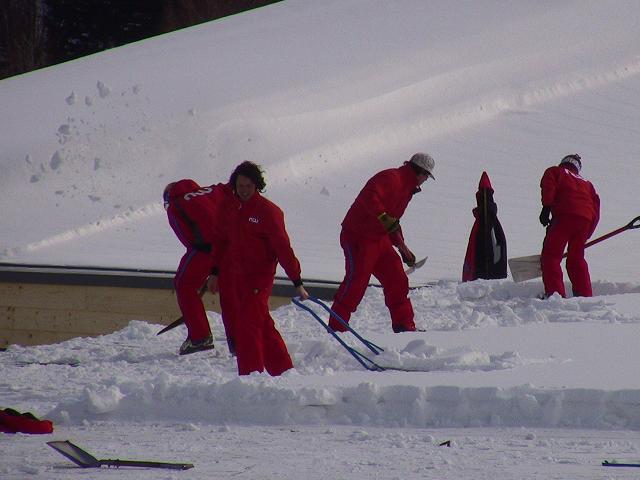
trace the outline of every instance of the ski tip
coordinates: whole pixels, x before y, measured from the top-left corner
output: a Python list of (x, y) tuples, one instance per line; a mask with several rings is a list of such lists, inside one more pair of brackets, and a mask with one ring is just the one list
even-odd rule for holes
[(614, 460), (604, 460), (601, 465), (603, 466), (614, 467), (629, 467), (640, 468), (640, 462), (625, 462)]

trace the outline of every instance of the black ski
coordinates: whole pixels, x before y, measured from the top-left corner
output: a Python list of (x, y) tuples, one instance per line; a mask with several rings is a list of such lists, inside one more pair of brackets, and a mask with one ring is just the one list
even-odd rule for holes
[(602, 462), (602, 466), (613, 467), (635, 467), (640, 468), (640, 462), (638, 463), (625, 463), (614, 460), (608, 461), (610, 460), (605, 460)]
[(55, 365), (62, 366), (77, 367), (81, 364), (79, 360), (72, 361), (60, 361), (42, 362), (32, 361), (34, 362), (26, 361), (17, 361), (12, 364), (20, 367), (27, 366), (35, 365), (42, 366), (48, 366)]

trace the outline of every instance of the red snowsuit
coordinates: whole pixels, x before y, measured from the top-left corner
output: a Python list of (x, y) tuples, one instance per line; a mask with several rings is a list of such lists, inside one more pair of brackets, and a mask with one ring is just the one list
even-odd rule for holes
[(600, 215), (600, 200), (592, 184), (573, 171), (572, 167), (562, 165), (548, 168), (544, 173), (540, 185), (543, 206), (551, 208), (552, 220), (545, 237), (541, 257), (541, 264), (546, 296), (557, 292), (566, 297), (562, 271), (560, 265), (565, 248), (568, 243), (568, 254), (566, 264), (574, 295), (579, 296), (593, 296), (588, 266), (584, 256), (585, 243), (593, 233), (598, 223)]
[[(294, 284), (301, 282), (301, 270), (300, 265), (291, 247), (289, 238), (285, 228), (284, 215), (281, 209), (256, 191), (247, 202), (241, 202), (235, 197), (233, 202), (227, 203), (230, 214), (227, 247), (223, 254), (227, 267), (221, 267), (221, 272), (226, 268), (232, 288), (228, 288), (228, 303), (232, 305), (234, 318), (232, 319), (238, 369), (239, 375), (247, 375), (255, 371), (262, 372), (266, 369), (270, 375), (276, 376), (293, 367), (287, 348), (270, 315), (268, 301), (273, 285), (278, 261)], [(226, 282), (220, 281), (221, 288), (229, 287)]]
[[(408, 298), (409, 284), (400, 258), (393, 247), (405, 243), (400, 230), (389, 235), (377, 217), (386, 212), (389, 216), (400, 219), (414, 194), (419, 191), (417, 177), (410, 165), (404, 165), (398, 168), (387, 169), (376, 174), (367, 182), (351, 206), (342, 223), (340, 241), (345, 257), (345, 277), (334, 297), (332, 308), (342, 319), (348, 322), (352, 313), (355, 312), (367, 288), (371, 275), (375, 276), (382, 284), (386, 305), (390, 312), (393, 331), (415, 331), (413, 308)], [(335, 331), (346, 331), (345, 327), (337, 320), (331, 316), (329, 323)]]
[(181, 242), (188, 249), (181, 260), (174, 279), (174, 284), (178, 303), (188, 330), (188, 337), (194, 342), (199, 341), (212, 334), (199, 290), (204, 285), (212, 271), (215, 262), (211, 252), (220, 249), (223, 236), (219, 219), (221, 202), (231, 191), (228, 185), (220, 184), (202, 188), (194, 180), (182, 180), (169, 187), (165, 193), (165, 200), (168, 204), (167, 213), (170, 225)]

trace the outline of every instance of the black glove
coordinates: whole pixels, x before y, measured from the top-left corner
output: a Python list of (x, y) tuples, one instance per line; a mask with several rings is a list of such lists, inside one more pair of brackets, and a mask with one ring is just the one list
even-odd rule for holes
[(540, 223), (545, 227), (549, 225), (551, 222), (550, 217), (551, 211), (551, 207), (545, 206), (543, 206), (539, 218)]
[(205, 253), (211, 253), (212, 249), (212, 245), (209, 243), (199, 242), (197, 242), (193, 244), (193, 248), (200, 252)]
[(392, 233), (396, 231), (400, 228), (399, 221), (397, 218), (391, 216), (386, 213), (383, 213), (378, 216), (378, 219), (382, 224), (385, 229), (388, 233)]

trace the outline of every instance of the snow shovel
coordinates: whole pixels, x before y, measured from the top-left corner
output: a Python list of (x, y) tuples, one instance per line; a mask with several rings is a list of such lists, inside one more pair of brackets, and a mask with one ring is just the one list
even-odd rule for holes
[(427, 259), (428, 259), (428, 256), (418, 261), (412, 266), (406, 269), (405, 272), (406, 276), (411, 274), (416, 270), (420, 268), (425, 264)]
[[(387, 369), (382, 367), (365, 355), (347, 344), (331, 327), (318, 316), (316, 312), (309, 307), (303, 304), (299, 297), (293, 297), (292, 302), (297, 306), (311, 314), (315, 320), (319, 323), (367, 370), (374, 371), (383, 371)], [(339, 321), (359, 340), (372, 352), (376, 355), (384, 351), (382, 348), (365, 339), (349, 326), (349, 324), (345, 321), (329, 307), (323, 301), (309, 295), (308, 300), (319, 305), (332, 315)]]
[[(511, 273), (514, 282), (520, 282), (540, 277), (542, 274), (540, 260), (540, 255), (533, 255), (529, 256), (513, 258), (508, 260)], [(640, 228), (640, 215), (631, 221), (626, 225), (595, 239), (585, 244), (585, 248), (592, 246), (627, 230)], [(564, 253), (563, 258), (567, 258), (567, 253)]]
[(180, 470), (186, 470), (194, 467), (194, 465), (189, 463), (174, 463), (150, 461), (120, 460), (114, 459), (99, 460), (92, 455), (71, 442), (67, 440), (65, 441), (51, 441), (46, 443), (48, 445), (79, 466), (83, 468), (100, 468), (101, 466), (128, 467), (158, 468)]
[(156, 335), (160, 335), (175, 328), (184, 323), (184, 317), (182, 316), (177, 319), (159, 331), (158, 331)]

